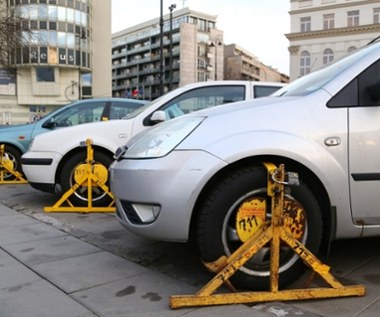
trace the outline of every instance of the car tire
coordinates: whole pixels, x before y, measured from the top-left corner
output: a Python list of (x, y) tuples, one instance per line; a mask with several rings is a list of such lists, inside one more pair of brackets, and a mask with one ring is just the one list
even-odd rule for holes
[[(86, 163), (87, 153), (85, 152), (77, 152), (68, 158), (64, 164), (61, 170), (60, 177), (60, 183), (63, 193), (67, 192), (70, 188), (74, 186), (76, 182), (74, 176), (74, 172), (77, 167), (82, 164)], [(92, 206), (97, 207), (105, 207), (109, 205), (112, 201), (111, 197), (100, 187), (94, 185), (92, 192)], [(86, 186), (80, 186), (69, 198), (70, 202), (75, 206), (88, 206), (88, 191)], [(94, 151), (94, 164), (100, 164), (104, 166), (108, 172), (109, 167), (113, 161), (112, 157), (108, 155), (98, 151)], [(105, 184), (109, 189), (109, 176)]]
[[(5, 145), (4, 150), (5, 154), (7, 154), (9, 158), (13, 163), (13, 170), (18, 172), (22, 174), (23, 175), (21, 162), (21, 158), (22, 154), (18, 149), (14, 147), (9, 145)], [(7, 180), (12, 180), (16, 179), (16, 176), (15, 176), (10, 173), (4, 173), (4, 179)]]
[[(224, 255), (228, 257), (243, 243), (236, 233), (236, 218), (237, 212), (242, 205), (243, 201), (252, 201), (253, 197), (264, 199), (266, 203), (266, 212), (267, 221), (270, 217), (270, 199), (267, 195), (267, 171), (263, 166), (240, 168), (218, 182), (208, 194), (200, 208), (197, 224), (197, 242), (201, 257), (203, 262), (212, 262)], [(304, 233), (299, 240), (304, 243), (307, 249), (316, 254), (320, 247), (322, 236), (322, 223), (320, 206), (312, 192), (300, 178), (300, 185), (291, 187), (290, 196), (286, 194), (287, 199), (300, 203), (305, 211)], [(241, 289), (258, 290), (269, 290), (270, 282), (270, 248), (267, 244), (239, 269), (230, 279), (234, 286)], [(304, 273), (306, 266), (293, 251), (282, 242), (280, 252), (279, 287), (285, 287), (294, 282)]]

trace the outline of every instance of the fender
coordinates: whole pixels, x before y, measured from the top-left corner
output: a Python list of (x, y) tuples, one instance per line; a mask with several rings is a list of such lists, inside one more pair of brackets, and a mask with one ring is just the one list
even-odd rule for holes
[[(282, 157), (296, 162), (311, 171), (321, 182), (329, 195), (331, 205), (342, 211), (337, 213), (338, 217), (337, 222), (338, 226), (336, 236), (340, 236), (340, 228), (344, 228), (347, 234), (347, 228), (351, 228), (352, 233), (360, 235), (362, 228), (354, 225), (353, 222), (347, 219), (352, 219), (350, 204), (349, 183), (347, 170), (348, 170), (346, 154), (347, 152), (347, 140), (342, 140), (340, 146), (332, 148), (328, 147), (323, 143), (317, 143), (310, 139), (277, 131), (255, 131), (254, 133), (245, 135), (240, 135), (230, 138), (212, 146), (210, 152), (222, 159), (229, 165), (244, 159), (265, 156)], [(226, 147), (228, 150), (229, 156), (224, 156)], [(317, 164), (314, 162), (324, 162), (324, 164)]]

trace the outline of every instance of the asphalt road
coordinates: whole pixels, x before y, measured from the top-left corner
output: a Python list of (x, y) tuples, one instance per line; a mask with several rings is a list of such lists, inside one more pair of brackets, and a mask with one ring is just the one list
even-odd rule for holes
[[(188, 244), (158, 242), (145, 239), (137, 236), (124, 229), (118, 222), (112, 213), (46, 213), (42, 208), (53, 205), (59, 197), (35, 190), (27, 184), (0, 185), (0, 203), (19, 212), (31, 215), (38, 220), (48, 223), (70, 234), (96, 246), (148, 268), (165, 274), (190, 284), (201, 287), (207, 283), (211, 277), (200, 262), (199, 257), (194, 247)], [(329, 257), (320, 260), (331, 267), (331, 273), (344, 284), (360, 284), (365, 286), (367, 290), (367, 295), (362, 297), (299, 301), (289, 302), (292, 306), (305, 312), (304, 316), (358, 317), (377, 316), (380, 306), (380, 253), (379, 248), (380, 238), (337, 241), (333, 243)], [(268, 303), (268, 311), (274, 308)], [(274, 311), (273, 316), (280, 316)]]

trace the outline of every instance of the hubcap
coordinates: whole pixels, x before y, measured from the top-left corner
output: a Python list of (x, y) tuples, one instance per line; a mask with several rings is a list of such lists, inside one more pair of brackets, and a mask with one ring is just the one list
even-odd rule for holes
[[(238, 200), (229, 210), (224, 220), (222, 234), (222, 240), (225, 253), (228, 257), (250, 237), (257, 232), (263, 223), (271, 219), (271, 199), (267, 195), (266, 187), (249, 193)], [(300, 203), (291, 196), (285, 196), (283, 216), (285, 226), (293, 235), (297, 239), (305, 244), (307, 232), (306, 212)], [(249, 275), (256, 276), (270, 276), (270, 243), (262, 248), (239, 269)], [(280, 251), (280, 264), (279, 273), (285, 271), (289, 268), (297, 261), (298, 257), (291, 248), (281, 242)]]
[[(97, 201), (101, 199), (107, 195), (103, 190), (98, 184), (105, 184), (108, 179), (108, 170), (103, 164), (97, 163), (91, 165), (92, 169), (92, 173), (98, 178), (98, 183), (92, 181), (92, 200)], [(76, 183), (83, 183), (74, 193), (78, 198), (84, 201), (88, 201), (88, 185), (87, 181), (82, 182), (86, 176), (88, 172), (86, 163), (79, 164), (73, 171), (71, 178), (71, 182), (70, 186), (72, 186)]]
[[(107, 181), (108, 177), (108, 171), (106, 167), (104, 165), (100, 164), (93, 164), (92, 167), (93, 168), (92, 173), (99, 179), (100, 183), (104, 184)], [(87, 174), (87, 164), (84, 163), (77, 166), (74, 171), (74, 180), (76, 183), (80, 183), (84, 180), (83, 179)], [(83, 186), (87, 186), (86, 182), (81, 185)]]
[(266, 220), (266, 203), (265, 199), (261, 198), (253, 198), (253, 199), (245, 201), (238, 210), (236, 217), (236, 230), (240, 241), (244, 242), (259, 230), (262, 225)]
[[(237, 211), (236, 220), (236, 230), (240, 241), (244, 242), (259, 230), (263, 223), (267, 220), (266, 214), (267, 206), (266, 199), (257, 197), (244, 201)], [(306, 219), (304, 210), (300, 203), (297, 201), (288, 197), (284, 197), (284, 205), (283, 216), (285, 228), (289, 230), (295, 239), (301, 239), (304, 233)]]

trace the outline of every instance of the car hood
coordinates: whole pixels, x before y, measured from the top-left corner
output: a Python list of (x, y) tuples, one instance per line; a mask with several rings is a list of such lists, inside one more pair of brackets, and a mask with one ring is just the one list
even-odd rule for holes
[[(272, 107), (277, 104), (284, 103), (285, 99), (288, 100), (292, 97), (278, 97), (268, 96), (264, 97), (226, 104), (215, 107), (207, 108), (203, 110), (197, 111), (195, 115), (201, 115), (212, 116), (216, 115), (219, 116), (228, 115), (231, 113), (248, 110), (249, 112), (251, 108), (266, 107), (269, 105)], [(291, 99), (296, 98), (295, 96)]]
[(17, 133), (18, 134), (26, 132), (32, 131), (36, 125), (36, 123), (30, 123), (32, 124), (14, 125), (8, 126), (1, 128), (0, 139), (1, 140), (4, 135), (5, 137), (5, 134), (13, 134)]
[[(198, 128), (193, 131), (176, 149), (198, 149), (211, 150), (210, 146), (217, 144), (228, 144), (228, 140), (235, 138), (242, 140), (245, 138), (239, 136), (255, 135), (258, 131), (264, 135), (267, 131), (271, 131), (270, 135), (277, 133), (285, 134), (306, 135), (310, 129), (320, 129), (324, 122), (318, 122), (318, 117), (326, 108), (326, 103), (331, 97), (325, 90), (321, 90), (309, 96), (291, 97), (268, 97), (260, 99), (250, 100), (206, 110), (191, 114), (194, 116), (204, 116), (205, 118)], [(243, 142), (251, 142), (249, 138)]]
[[(275, 111), (277, 107), (283, 106), (286, 103), (290, 103), (300, 98), (301, 97), (275, 97), (269, 96), (256, 99), (253, 99), (237, 102), (227, 104), (216, 107), (207, 108), (187, 115), (194, 116), (204, 116), (210, 118), (216, 117), (221, 118), (226, 118), (226, 120), (231, 120), (236, 117), (238, 119), (242, 116), (250, 115), (261, 109), (265, 108), (265, 112), (271, 111)], [(269, 110), (269, 108), (272, 109), (274, 110)]]

